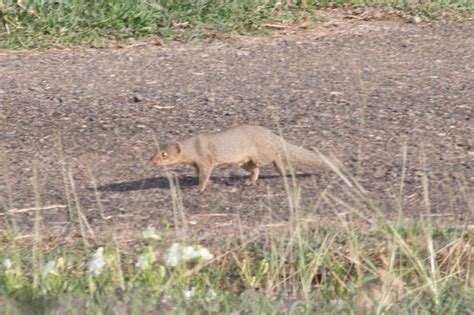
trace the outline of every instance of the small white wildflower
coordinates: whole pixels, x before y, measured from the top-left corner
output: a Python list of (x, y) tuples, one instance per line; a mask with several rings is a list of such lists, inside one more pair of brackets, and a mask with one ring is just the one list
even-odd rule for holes
[(169, 249), (171, 251), (176, 251), (174, 252), (178, 251), (178, 250), (181, 246), (180, 244), (175, 242), (175, 243), (172, 244)]
[(180, 258), (181, 260), (179, 253), (178, 253), (180, 245), (177, 243), (173, 243), (168, 250), (166, 256), (166, 264), (169, 266), (174, 267), (178, 265)]
[(185, 299), (189, 300), (190, 299), (194, 296), (196, 290), (195, 287), (192, 287), (192, 288), (184, 292), (184, 295)]
[(137, 263), (136, 262), (136, 267), (142, 270), (148, 269), (154, 263), (156, 259), (154, 254), (150, 252), (145, 252), (141, 254)]
[(204, 259), (205, 260), (210, 260), (214, 258), (214, 256), (207, 248), (203, 247), (199, 247), (198, 253), (200, 257)]
[(56, 261), (54, 260), (50, 260), (52, 261), (48, 261), (48, 262), (45, 266), (43, 270), (43, 278), (47, 277), (50, 274), (57, 274), (56, 265)]
[(212, 289), (211, 288), (208, 292), (208, 298), (211, 300), (215, 300), (217, 297), (217, 293)]
[(194, 247), (191, 246), (187, 246), (182, 249), (182, 259), (185, 260), (190, 260), (195, 258), (199, 256), (199, 254), (195, 251)]
[(197, 258), (201, 258), (205, 260), (211, 260), (214, 256), (210, 253), (208, 249), (200, 246), (196, 247), (190, 246), (183, 246), (178, 243), (173, 243), (170, 247), (167, 252), (166, 257), (166, 265), (173, 267), (177, 266), (179, 262), (191, 260)]
[(100, 275), (100, 272), (101, 274), (103, 268), (105, 267), (106, 263), (104, 259), (103, 254), (104, 249), (103, 247), (99, 247), (96, 252), (97, 253), (93, 254), (92, 258), (88, 265), (88, 271), (96, 276)]
[(139, 268), (140, 269), (145, 270), (143, 269), (148, 269), (149, 265), (148, 258), (148, 256), (143, 254), (141, 255), (140, 255), (138, 260), (135, 266)]
[(3, 265), (7, 270), (11, 268), (12, 266), (12, 261), (8, 258), (7, 258), (3, 261)]
[(155, 227), (151, 226), (148, 226), (142, 233), (142, 235), (144, 239), (151, 239), (160, 240), (161, 238), (156, 232), (156, 231)]
[(167, 255), (166, 261), (166, 265), (170, 266), (171, 267), (176, 267), (178, 265), (179, 261), (178, 257), (173, 255)]

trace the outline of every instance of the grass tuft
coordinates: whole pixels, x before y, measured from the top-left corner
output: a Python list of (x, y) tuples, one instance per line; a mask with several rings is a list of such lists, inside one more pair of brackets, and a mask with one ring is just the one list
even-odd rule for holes
[[(172, 244), (168, 241), (155, 237), (142, 240), (137, 252), (119, 250), (119, 245), (112, 240), (105, 240), (90, 249), (80, 245), (41, 251), (42, 255), (29, 256), (28, 241), (11, 244), (4, 240), (0, 257), (0, 298), (11, 310), (8, 314), (19, 314), (32, 305), (46, 313), (69, 313), (88, 312), (107, 313), (113, 308), (126, 308), (130, 313), (155, 312), (177, 309), (184, 311), (269, 313), (274, 312), (352, 312), (431, 313), (460, 313), (468, 311), (474, 306), (472, 278), (474, 232), (461, 228), (439, 229), (429, 226), (427, 222), (420, 222), (412, 226), (393, 226), (377, 228), (366, 232), (356, 232), (352, 229), (343, 230), (329, 227), (312, 227), (300, 225), (297, 232), (268, 235), (244, 242), (236, 239), (209, 245), (209, 249), (190, 241)], [(36, 268), (39, 262), (43, 268)]]

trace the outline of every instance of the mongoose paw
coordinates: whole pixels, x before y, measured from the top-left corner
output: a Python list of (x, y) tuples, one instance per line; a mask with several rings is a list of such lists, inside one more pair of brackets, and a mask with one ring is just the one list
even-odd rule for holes
[(256, 181), (246, 180), (245, 183), (246, 186), (252, 186), (256, 185)]
[(205, 190), (206, 186), (206, 185), (199, 184), (197, 190), (198, 193), (201, 193)]

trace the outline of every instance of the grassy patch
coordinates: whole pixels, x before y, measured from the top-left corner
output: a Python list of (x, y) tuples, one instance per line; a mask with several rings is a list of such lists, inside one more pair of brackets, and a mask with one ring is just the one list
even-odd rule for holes
[(70, 45), (105, 46), (112, 41), (122, 41), (132, 38), (142, 38), (148, 36), (157, 36), (161, 39), (170, 40), (187, 40), (210, 37), (216, 34), (250, 34), (266, 32), (267, 28), (262, 25), (270, 21), (296, 21), (300, 20), (311, 21), (316, 19), (314, 10), (325, 7), (345, 7), (349, 6), (366, 7), (393, 8), (403, 10), (404, 14), (412, 14), (433, 17), (437, 10), (444, 9), (461, 13), (472, 12), (474, 5), (473, 0), (433, 0), (429, 1), (415, 0), (321, 0), (314, 1), (304, 0), (281, 1), (271, 0), (141, 0), (134, 1), (130, 0), (119, 1), (107, 0), (98, 1), (76, 0), (0, 0), (0, 47), (11, 48), (29, 48)]
[(124, 251), (112, 241), (87, 247), (80, 245), (42, 250), (41, 254), (31, 256), (25, 249), (26, 243), (4, 243), (0, 256), (0, 304), (9, 314), (32, 313), (62, 313), (75, 314), (84, 313), (106, 314), (124, 309), (131, 313), (159, 313), (168, 311), (218, 313), (242, 312), (247, 313), (347, 313), (353, 312), (426, 313), (461, 313), (474, 307), (472, 269), (474, 233), (461, 229), (432, 230), (427, 222), (405, 227), (390, 225), (364, 233), (356, 232), (349, 227), (345, 230), (326, 228), (315, 229), (301, 224), (296, 230), (289, 229), (277, 236), (268, 235), (252, 240), (235, 239), (209, 244), (209, 250), (188, 240), (171, 245), (164, 240), (147, 236), (134, 251)]

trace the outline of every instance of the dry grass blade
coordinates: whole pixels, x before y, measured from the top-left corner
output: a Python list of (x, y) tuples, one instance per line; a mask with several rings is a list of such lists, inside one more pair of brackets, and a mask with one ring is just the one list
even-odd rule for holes
[(103, 220), (107, 220), (111, 218), (113, 217), (111, 216), (105, 216), (104, 212), (104, 208), (101, 200), (100, 193), (98, 190), (97, 181), (93, 170), (91, 158), (86, 161), (88, 174), (92, 183), (97, 204), (99, 210), (100, 216)]
[(76, 206), (77, 216), (79, 223), (81, 235), (83, 240), (86, 245), (89, 245), (86, 235), (85, 228), (86, 226), (89, 231), (91, 235), (94, 235), (93, 231), (89, 224), (88, 223), (87, 219), (82, 212), (80, 202), (80, 200), (75, 187), (75, 184), (71, 170), (70, 172), (69, 170), (68, 175), (69, 179), (73, 196), (74, 196), (75, 204)]
[(8, 210), (8, 213), (23, 213), (33, 211), (47, 210), (58, 209), (63, 209), (67, 207), (66, 205), (51, 205), (47, 206), (38, 207), (22, 208), (18, 209), (16, 208)]

